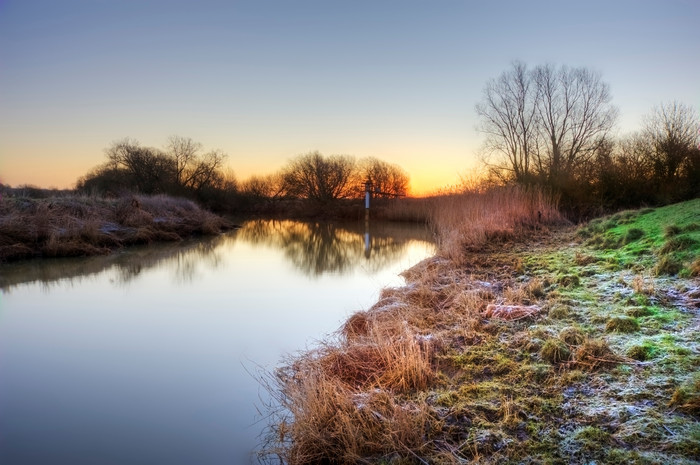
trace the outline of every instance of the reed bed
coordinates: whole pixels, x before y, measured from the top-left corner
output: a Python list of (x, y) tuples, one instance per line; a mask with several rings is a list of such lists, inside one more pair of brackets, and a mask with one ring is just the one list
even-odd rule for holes
[(227, 223), (221, 218), (205, 210), (188, 200), (162, 196), (130, 196), (118, 199), (102, 199), (80, 196), (67, 196), (36, 199), (4, 196), (0, 201), (0, 262), (35, 257), (81, 256), (108, 253), (115, 248), (126, 245), (166, 240), (175, 241), (196, 234), (215, 234), (227, 228)]
[(539, 189), (529, 189), (518, 186), (510, 186), (489, 189), (485, 191), (475, 191), (433, 198), (430, 207), (430, 221), (435, 231), (440, 252), (444, 256), (457, 260), (466, 252), (477, 250), (487, 245), (525, 239), (535, 231), (542, 230), (550, 226), (567, 223), (558, 210), (556, 199)]

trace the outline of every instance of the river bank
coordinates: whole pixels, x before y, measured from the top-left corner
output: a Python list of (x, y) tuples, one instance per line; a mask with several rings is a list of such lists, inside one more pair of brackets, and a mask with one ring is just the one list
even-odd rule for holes
[(269, 388), (284, 408), (278, 412), (262, 454), (292, 463), (592, 463), (699, 463), (700, 453), (700, 199), (664, 208), (621, 213), (580, 228), (563, 225), (549, 205), (531, 198), (519, 203), (512, 195), (488, 199), (468, 218), (453, 205), (438, 223), (439, 253), (404, 273), (405, 287), (386, 289), (372, 308), (353, 314), (333, 338), (292, 359), (271, 378)]
[(58, 257), (106, 254), (120, 247), (157, 241), (178, 241), (189, 236), (217, 234), (233, 227), (228, 221), (199, 207), (195, 203), (188, 200), (163, 196), (149, 196), (131, 195), (116, 199), (106, 199), (74, 195), (65, 195), (56, 197), (36, 198), (2, 196), (0, 200), (0, 262), (39, 257)]

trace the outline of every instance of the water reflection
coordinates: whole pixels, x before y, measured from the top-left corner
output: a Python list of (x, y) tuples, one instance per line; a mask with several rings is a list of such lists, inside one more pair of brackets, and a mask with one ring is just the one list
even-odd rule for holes
[(6, 291), (21, 284), (36, 282), (41, 283), (46, 292), (59, 281), (68, 280), (75, 285), (109, 269), (115, 269), (115, 274), (111, 281), (116, 285), (124, 286), (134, 280), (146, 270), (157, 267), (166, 266), (172, 274), (173, 279), (177, 284), (195, 281), (199, 267), (215, 268), (221, 263), (221, 251), (218, 246), (224, 241), (224, 236), (202, 240), (192, 240), (175, 243), (165, 243), (133, 247), (105, 256), (43, 260), (32, 260), (4, 265), (0, 266), (0, 289)]
[(412, 241), (432, 242), (432, 238), (427, 228), (414, 225), (385, 223), (346, 223), (336, 224), (313, 222), (277, 221), (260, 220), (246, 223), (238, 234), (238, 239), (257, 244), (262, 244), (283, 250), (287, 259), (300, 271), (309, 276), (316, 277), (327, 273), (346, 274), (360, 266), (371, 272), (381, 270), (401, 256)]
[(317, 277), (327, 273), (348, 274), (360, 265), (369, 272), (375, 272), (388, 266), (404, 253), (407, 246), (413, 241), (432, 242), (430, 234), (426, 228), (414, 225), (381, 223), (350, 223), (336, 224), (313, 222), (257, 220), (244, 223), (241, 229), (220, 236), (180, 242), (134, 247), (106, 256), (49, 260), (33, 260), (0, 266), (0, 289), (7, 291), (22, 283), (40, 282), (46, 290), (59, 281), (67, 279), (76, 284), (108, 269), (115, 269), (113, 283), (118, 286), (126, 286), (146, 270), (161, 267), (167, 269), (175, 283), (183, 284), (195, 281), (203, 268), (218, 269), (223, 259), (223, 249), (234, 245), (236, 241), (243, 241), (255, 245), (262, 245), (282, 250), (286, 258), (299, 271), (308, 276)]
[(112, 255), (80, 259), (40, 260), (0, 266), (0, 463), (66, 463), (84, 465), (97, 463), (238, 464), (252, 463), (251, 452), (259, 446), (261, 428), (259, 407), (270, 400), (251, 373), (258, 367), (272, 372), (284, 354), (298, 350), (314, 339), (337, 329), (349, 313), (372, 306), (380, 292), (398, 273), (433, 253), (425, 228), (370, 224), (369, 255), (365, 255), (364, 224), (329, 225), (310, 223), (256, 221), (245, 224), (241, 230), (212, 238), (126, 249)]

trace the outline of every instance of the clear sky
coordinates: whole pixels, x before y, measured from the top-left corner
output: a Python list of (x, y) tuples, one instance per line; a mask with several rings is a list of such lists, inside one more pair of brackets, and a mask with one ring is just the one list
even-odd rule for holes
[(481, 144), (474, 108), (488, 79), (497, 76), (518, 59), (532, 66), (546, 63), (585, 66), (600, 72), (610, 85), (614, 103), (620, 108), (619, 133), (633, 131), (655, 104), (676, 100), (700, 109), (700, 0), (488, 1), (362, 1), (248, 0), (244, 1), (110, 0), (0, 0), (0, 181), (14, 186), (27, 183), (45, 187), (72, 187), (79, 176), (105, 160), (104, 149), (115, 141), (129, 136), (148, 146), (163, 147), (169, 135), (189, 136), (209, 149), (221, 149), (229, 155), (228, 163), (240, 179), (275, 171), (293, 156), (315, 150), (328, 154), (374, 156), (403, 166), (409, 172), (416, 194), (453, 183), (478, 165), (477, 151)]

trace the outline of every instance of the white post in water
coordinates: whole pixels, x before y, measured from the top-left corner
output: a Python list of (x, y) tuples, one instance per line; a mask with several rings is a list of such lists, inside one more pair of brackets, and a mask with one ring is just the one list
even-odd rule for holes
[(365, 183), (365, 224), (364, 247), (365, 257), (369, 259), (371, 252), (371, 243), (369, 229), (369, 212), (370, 204), (371, 190), (372, 184), (369, 178)]
[(368, 210), (370, 207), (370, 202), (371, 192), (372, 182), (368, 179), (365, 183), (365, 208)]

